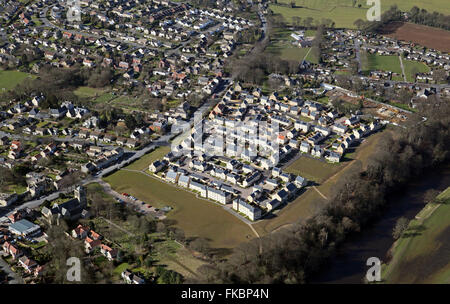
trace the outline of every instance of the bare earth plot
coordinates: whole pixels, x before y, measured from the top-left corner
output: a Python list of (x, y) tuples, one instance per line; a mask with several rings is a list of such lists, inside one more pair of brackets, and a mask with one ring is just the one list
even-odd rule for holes
[(409, 42), (410, 41), (427, 47), (446, 52), (450, 52), (450, 31), (430, 27), (426, 26), (409, 23), (394, 22), (386, 26), (384, 30), (387, 35), (393, 38)]

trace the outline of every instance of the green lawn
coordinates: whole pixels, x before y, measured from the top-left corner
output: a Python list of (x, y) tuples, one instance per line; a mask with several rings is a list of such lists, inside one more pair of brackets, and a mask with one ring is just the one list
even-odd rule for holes
[(158, 253), (155, 257), (158, 261), (155, 265), (165, 265), (169, 269), (177, 272), (183, 275), (184, 278), (191, 277), (196, 277), (198, 268), (206, 263), (205, 262), (193, 256), (191, 252), (182, 246), (178, 243), (172, 240), (167, 240), (169, 241), (159, 242), (154, 244), (154, 250)]
[[(310, 17), (320, 22), (327, 18), (332, 20), (336, 23), (335, 27), (355, 28), (354, 21), (358, 19), (366, 20), (367, 9), (369, 8), (366, 0), (357, 0), (354, 7), (352, 6), (353, 0), (295, 0), (296, 4), (295, 8), (289, 7), (291, 0), (278, 0), (278, 4), (286, 3), (288, 6), (282, 6), (274, 4), (269, 5), (270, 9), (276, 14), (282, 14), (287, 22), (292, 25), (292, 16), (299, 16), (303, 20)], [(431, 12), (436, 11), (448, 15), (450, 14), (450, 7), (447, 0), (428, 0), (424, 1), (416, 0), (396, 0), (392, 1), (381, 1), (381, 5), (382, 11), (388, 10), (392, 4), (396, 4), (403, 11), (408, 11), (414, 6), (425, 9)]]
[(449, 241), (450, 227), (450, 187), (439, 195), (439, 198), (444, 199), (446, 203), (440, 204), (428, 204), (409, 224), (408, 228), (402, 236), (394, 245), (393, 256), (388, 265), (383, 265), (382, 276), (382, 280), (387, 283), (402, 283), (406, 284), (417, 283), (427, 283), (450, 284), (450, 278)]
[(375, 71), (375, 70), (390, 71), (395, 73), (402, 74), (399, 58), (397, 55), (387, 56), (372, 54), (367, 54), (367, 60), (363, 60), (363, 65), (362, 69), (364, 72)]
[(104, 179), (107, 182), (119, 193), (126, 192), (156, 207), (162, 207), (168, 205), (174, 208), (168, 215), (168, 218), (175, 221), (175, 225), (181, 228), (185, 232), (186, 236), (198, 236), (206, 238), (211, 241), (211, 246), (217, 248), (232, 248), (254, 236), (254, 235), (248, 226), (234, 216), (227, 212), (221, 207), (211, 202), (197, 198), (194, 194), (145, 175), (142, 173), (121, 170)]
[[(393, 76), (393, 80), (403, 81), (402, 72), (399, 56), (395, 55), (388, 55), (367, 54), (362, 58), (363, 68), (363, 72), (376, 71), (374, 70), (390, 71), (399, 74), (399, 76)], [(430, 68), (426, 65), (424, 63), (408, 60), (403, 59), (403, 63), (407, 81), (412, 82), (414, 81), (414, 73), (422, 73), (429, 72)]]
[(311, 50), (311, 48), (300, 48), (293, 46), (289, 46), (291, 47), (286, 47), (282, 49), (281, 48), (281, 52), (280, 56), (282, 59), (299, 61), (306, 60), (313, 63), (318, 63), (318, 59)]
[(96, 97), (100, 96), (104, 94), (104, 89), (95, 88), (87, 87), (78, 87), (74, 92), (74, 94), (81, 98), (89, 98)]
[(10, 90), (12, 89), (29, 77), (33, 77), (30, 74), (18, 71), (8, 71), (0, 70), (0, 93), (4, 90)]
[(127, 263), (123, 263), (121, 264), (114, 269), (113, 273), (119, 275), (128, 268), (129, 268), (130, 265)]
[(415, 61), (407, 60), (402, 59), (404, 60), (403, 61), (406, 77), (408, 82), (414, 82), (414, 74), (418, 72), (421, 73), (425, 73), (430, 72), (430, 68), (426, 65), (423, 63)]

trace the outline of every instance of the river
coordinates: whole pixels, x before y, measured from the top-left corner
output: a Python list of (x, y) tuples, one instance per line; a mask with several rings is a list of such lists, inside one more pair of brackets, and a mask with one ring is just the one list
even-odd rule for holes
[(339, 249), (337, 255), (325, 268), (325, 269), (313, 278), (310, 283), (354, 284), (362, 283), (369, 266), (366, 266), (366, 262), (369, 257), (378, 257), (382, 262), (386, 261), (386, 256), (393, 243), (392, 232), (394, 226), (398, 218), (403, 217), (411, 219), (424, 207), (423, 198), (427, 190), (434, 189), (442, 191), (450, 186), (450, 166), (429, 172), (421, 176), (421, 178), (411, 183), (400, 193), (393, 195), (389, 200), (387, 206), (379, 219), (375, 221), (369, 226), (364, 228), (362, 232), (349, 238)]

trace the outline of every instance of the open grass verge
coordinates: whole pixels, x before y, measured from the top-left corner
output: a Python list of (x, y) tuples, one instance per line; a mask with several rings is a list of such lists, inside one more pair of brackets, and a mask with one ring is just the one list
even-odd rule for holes
[(445, 202), (443, 203), (430, 203), (409, 223), (408, 227), (400, 239), (395, 242), (392, 249), (392, 258), (387, 265), (383, 265), (382, 276), (382, 280), (387, 283), (427, 283), (450, 284), (450, 261), (449, 259), (450, 247), (449, 237), (450, 233), (450, 186), (437, 197)]
[(160, 159), (169, 152), (170, 152), (170, 147), (168, 146), (160, 146), (162, 147), (157, 147), (156, 149), (149, 153), (148, 153), (128, 166), (127, 165), (127, 169), (136, 170), (147, 170), (150, 164), (157, 160), (158, 159)]

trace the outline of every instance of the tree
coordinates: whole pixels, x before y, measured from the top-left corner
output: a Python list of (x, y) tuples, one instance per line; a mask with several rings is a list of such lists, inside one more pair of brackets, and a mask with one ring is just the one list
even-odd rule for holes
[(134, 130), (136, 128), (137, 124), (137, 122), (134, 116), (132, 115), (127, 115), (125, 118), (125, 123), (128, 129), (130, 130)]
[(193, 250), (203, 253), (207, 253), (208, 252), (210, 248), (207, 240), (199, 237), (192, 241), (189, 245), (189, 247)]
[(297, 16), (293, 16), (292, 19), (293, 24), (295, 27), (299, 27), (301, 24), (301, 17)]
[(358, 19), (356, 20), (355, 20), (353, 24), (359, 29), (362, 29), (365, 23), (362, 19)]
[(311, 27), (313, 20), (313, 18), (312, 17), (308, 17), (304, 19), (303, 22), (304, 26), (307, 28)]
[(424, 196), (424, 202), (427, 204), (432, 203), (436, 201), (436, 197), (439, 195), (439, 191), (434, 189), (427, 190)]
[(396, 222), (396, 223), (393, 230), (392, 235), (395, 240), (399, 239), (403, 233), (407, 228), (409, 223), (408, 219), (404, 217), (400, 217)]
[(434, 81), (437, 83), (446, 81), (448, 79), (446, 71), (443, 69), (437, 69), (433, 71), (433, 75), (432, 76)]

